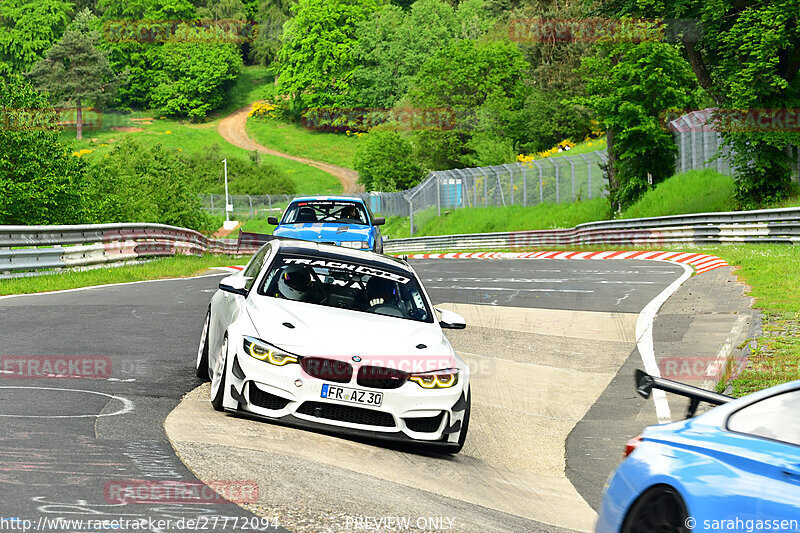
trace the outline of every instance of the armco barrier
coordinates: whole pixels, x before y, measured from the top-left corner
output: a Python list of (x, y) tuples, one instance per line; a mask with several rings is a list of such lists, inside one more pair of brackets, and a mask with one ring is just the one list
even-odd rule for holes
[(450, 235), (398, 239), (385, 241), (384, 248), (385, 253), (419, 252), (441, 250), (508, 249), (587, 245), (660, 245), (664, 244), (709, 245), (725, 243), (800, 243), (800, 208), (777, 209), (699, 214), (593, 222), (566, 229)]
[[(385, 240), (384, 251), (390, 254), (448, 250), (511, 249), (587, 245), (647, 246), (669, 244), (679, 244), (688, 246), (727, 243), (800, 243), (800, 207), (739, 212), (711, 213), (593, 222), (567, 229), (452, 235)], [(234, 255), (250, 255), (271, 236), (240, 232), (238, 240), (211, 239), (193, 230), (158, 224), (102, 224), (66, 226), (0, 226), (0, 278), (32, 271), (130, 261), (141, 258), (189, 254), (215, 253)]]
[(123, 262), (141, 258), (177, 255), (200, 255), (204, 253), (216, 253), (234, 255), (250, 255), (260, 246), (255, 242), (236, 240), (211, 239), (193, 230), (160, 224), (101, 224), (96, 225), (48, 226), (0, 226), (0, 277), (10, 277), (32, 271)]

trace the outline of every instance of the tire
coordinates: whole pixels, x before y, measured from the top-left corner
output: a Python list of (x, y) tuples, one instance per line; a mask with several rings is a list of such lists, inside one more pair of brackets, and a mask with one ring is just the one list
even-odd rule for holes
[(210, 327), (210, 307), (205, 319), (205, 322), (201, 336), (196, 363), (196, 373), (197, 377), (204, 381), (209, 381), (208, 364), (208, 358), (209, 342), (208, 335)]
[(686, 507), (681, 497), (675, 489), (666, 485), (659, 485), (648, 490), (636, 500), (626, 515), (621, 531), (623, 533), (688, 533), (689, 529), (685, 526), (688, 515)]
[(457, 444), (448, 449), (448, 453), (455, 454), (459, 453), (462, 449), (464, 445), (469, 427), (470, 416), (471, 412), (471, 387), (467, 393), (465, 412), (462, 421), (462, 429), (460, 430), (459, 439)]
[(227, 346), (228, 340), (227, 333), (223, 340), (220, 356), (218, 357), (211, 375), (211, 404), (214, 409), (221, 412), (224, 411), (223, 401), (226, 383), (227, 361)]

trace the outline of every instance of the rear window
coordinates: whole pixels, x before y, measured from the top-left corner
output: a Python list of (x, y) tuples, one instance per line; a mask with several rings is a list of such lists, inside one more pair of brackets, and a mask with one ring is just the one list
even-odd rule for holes
[(359, 202), (343, 200), (327, 201), (317, 200), (296, 202), (290, 205), (285, 214), (281, 223), (286, 224), (309, 223), (329, 223), (352, 224), (369, 225), (369, 219), (363, 204)]
[(416, 280), (410, 273), (381, 268), (371, 265), (341, 259), (288, 254), (279, 254), (273, 262), (259, 289), (259, 293), (265, 296), (292, 300), (306, 303), (425, 322), (433, 322), (433, 317)]

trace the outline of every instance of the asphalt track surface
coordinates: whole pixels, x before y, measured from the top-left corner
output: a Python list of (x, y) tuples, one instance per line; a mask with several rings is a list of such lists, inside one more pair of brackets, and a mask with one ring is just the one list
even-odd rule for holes
[[(232, 503), (113, 503), (108, 494), (108, 483), (129, 480), (197, 480), (174, 453), (163, 429), (164, 420), (185, 394), (198, 386), (193, 367), (200, 330), (208, 302), (221, 276), (213, 275), (198, 278), (160, 281), (0, 299), (1, 356), (85, 356), (108, 362), (110, 371), (95, 379), (33, 378), (4, 373), (0, 377), (0, 520), (26, 519), (37, 525), (41, 519), (146, 520), (146, 530), (187, 530), (185, 519), (202, 519), (193, 529), (242, 530), (243, 519), (255, 516)], [(641, 261), (413, 260), (434, 302), (461, 305), (624, 313), (636, 313), (684, 271), (679, 265)], [(480, 326), (453, 341), (456, 349), (477, 352), (493, 350), (491, 338), (480, 335)], [(558, 531), (562, 529), (528, 520), (515, 522), (509, 517), (509, 530)]]

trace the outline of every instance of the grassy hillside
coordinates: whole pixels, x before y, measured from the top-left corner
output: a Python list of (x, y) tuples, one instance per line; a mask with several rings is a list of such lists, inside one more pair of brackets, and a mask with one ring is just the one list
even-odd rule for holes
[[(97, 128), (84, 130), (84, 140), (76, 141), (74, 130), (62, 132), (62, 140), (73, 142), (73, 151), (90, 160), (102, 157), (109, 153), (113, 146), (127, 136), (135, 136), (149, 145), (161, 144), (164, 148), (190, 156), (206, 153), (212, 146), (217, 146), (223, 158), (249, 158), (249, 152), (230, 144), (216, 131), (220, 118), (258, 99), (265, 83), (272, 83), (272, 73), (264, 67), (245, 67), (231, 92), (228, 103), (224, 107), (213, 114), (207, 122), (198, 123), (161, 117), (154, 111), (141, 111), (128, 114), (108, 113), (100, 117)], [(295, 184), (298, 194), (339, 193), (342, 189), (338, 180), (329, 174), (310, 166), (273, 156), (262, 154), (261, 161), (284, 172)], [(87, 119), (94, 120), (92, 113), (87, 115)]]
[(353, 159), (358, 146), (358, 136), (341, 133), (321, 132), (306, 129), (300, 125), (280, 121), (276, 119), (264, 119), (250, 118), (247, 123), (247, 133), (250, 138), (265, 146), (288, 154), (333, 164), (347, 168), (353, 168)]
[(676, 175), (658, 185), (621, 214), (620, 218), (635, 218), (707, 212), (725, 211), (734, 210), (733, 199), (734, 183), (731, 177), (716, 172), (712, 170), (705, 169), (691, 171)]

